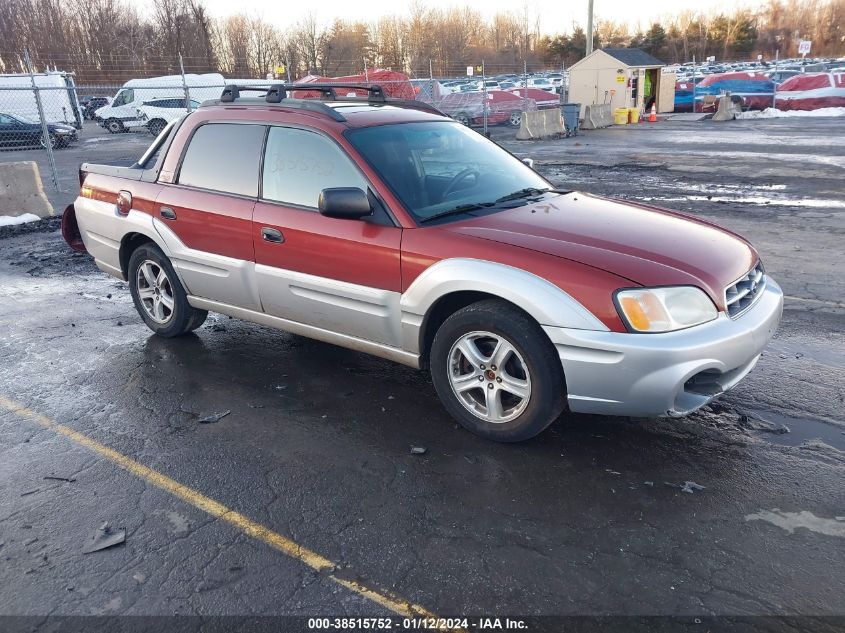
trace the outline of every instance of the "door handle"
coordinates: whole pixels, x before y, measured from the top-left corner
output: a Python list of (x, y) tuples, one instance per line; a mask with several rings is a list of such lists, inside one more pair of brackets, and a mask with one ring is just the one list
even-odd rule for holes
[(262, 227), (261, 232), (263, 240), (268, 242), (275, 243), (284, 243), (284, 236), (279, 230), (271, 228), (266, 227)]
[(175, 211), (171, 208), (167, 207), (161, 207), (160, 212), (161, 217), (168, 220), (176, 220), (177, 218)]

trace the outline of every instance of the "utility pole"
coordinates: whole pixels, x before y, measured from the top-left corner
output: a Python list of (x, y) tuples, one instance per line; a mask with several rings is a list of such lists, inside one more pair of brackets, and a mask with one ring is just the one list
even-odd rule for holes
[(593, 51), (593, 10), (594, 0), (588, 0), (588, 11), (586, 35), (586, 50), (585, 55), (590, 55)]

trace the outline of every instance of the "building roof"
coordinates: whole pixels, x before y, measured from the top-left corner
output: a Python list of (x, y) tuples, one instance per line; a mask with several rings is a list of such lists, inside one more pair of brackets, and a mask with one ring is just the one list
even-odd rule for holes
[(665, 66), (665, 63), (646, 52), (637, 48), (602, 48), (601, 50), (611, 56), (628, 66), (634, 67), (653, 66)]

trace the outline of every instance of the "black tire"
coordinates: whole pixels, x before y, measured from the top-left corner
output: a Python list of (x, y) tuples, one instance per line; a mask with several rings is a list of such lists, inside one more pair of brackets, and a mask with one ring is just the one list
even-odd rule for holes
[[(51, 133), (49, 135), (50, 149), (57, 149), (60, 145), (58, 138), (55, 134)], [(42, 134), (39, 138), (39, 143), (41, 147), (46, 149), (47, 147)]]
[(459, 112), (453, 116), (454, 120), (466, 126), (470, 126), (470, 119), (467, 113), (463, 112)]
[[(204, 322), (208, 311), (196, 309), (189, 305), (186, 293), (179, 280), (171, 263), (158, 246), (151, 243), (145, 243), (136, 249), (130, 257), (128, 268), (128, 279), (130, 290), (136, 309), (144, 322), (157, 335), (168, 338), (183, 335), (196, 329)], [(139, 269), (147, 262), (155, 263), (165, 274), (173, 306), (163, 322), (156, 321), (142, 301), (139, 279)]]
[(108, 119), (105, 126), (108, 131), (113, 134), (116, 134), (125, 132), (125, 128), (122, 122), (116, 119)]
[(510, 114), (509, 121), (509, 125), (513, 127), (519, 127), (521, 123), (522, 111), (515, 111)]
[[(512, 305), (496, 300), (484, 300), (466, 307), (449, 316), (435, 334), (430, 354), (430, 371), (435, 388), (446, 409), (462, 426), (481, 437), (500, 442), (520, 442), (539, 434), (558, 418), (565, 408), (566, 400), (565, 380), (560, 360), (554, 347), (540, 327), (530, 316)], [(500, 422), (491, 422), (471, 412), (459, 399), (452, 387), (453, 348), (463, 336), (481, 331), (492, 333), (505, 339), (514, 349), (527, 367), (527, 373), (530, 378), (530, 393), (524, 410), (511, 420)], [(480, 378), (479, 395), (484, 393), (480, 386), (486, 384), (487, 378)]]
[(148, 130), (154, 137), (158, 137), (162, 130), (165, 128), (166, 124), (165, 122), (159, 119), (155, 119), (148, 124)]

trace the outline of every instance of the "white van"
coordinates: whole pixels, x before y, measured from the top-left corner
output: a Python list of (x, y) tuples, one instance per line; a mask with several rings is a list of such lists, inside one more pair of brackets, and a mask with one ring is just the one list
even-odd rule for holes
[[(79, 103), (72, 74), (61, 71), (54, 71), (34, 74), (35, 84), (39, 89), (44, 115), (47, 122), (55, 124), (63, 123), (82, 130), (83, 116)], [(40, 121), (37, 103), (32, 85), (32, 79), (29, 74), (0, 74), (0, 112)]]
[[(146, 127), (148, 122), (139, 118), (138, 108), (151, 101), (175, 98), (182, 99), (186, 98), (182, 75), (172, 75), (159, 77), (131, 80), (125, 83), (117, 93), (110, 104), (102, 107), (95, 112), (95, 120), (112, 133), (120, 133), (133, 128)], [(185, 74), (185, 82), (191, 100), (201, 102), (206, 100), (219, 98), (226, 83), (221, 74), (211, 73), (207, 74)]]

